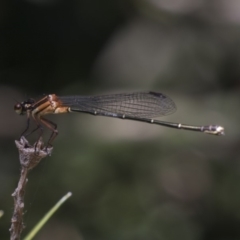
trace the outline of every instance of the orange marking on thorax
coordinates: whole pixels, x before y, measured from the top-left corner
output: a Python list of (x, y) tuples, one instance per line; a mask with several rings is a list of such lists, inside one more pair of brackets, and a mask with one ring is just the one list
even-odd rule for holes
[(55, 94), (51, 94), (49, 95), (35, 103), (36, 108), (32, 111), (32, 115), (36, 115), (41, 116), (49, 114), (51, 114), (65, 113), (69, 112), (69, 108), (64, 106), (62, 106), (62, 103)]

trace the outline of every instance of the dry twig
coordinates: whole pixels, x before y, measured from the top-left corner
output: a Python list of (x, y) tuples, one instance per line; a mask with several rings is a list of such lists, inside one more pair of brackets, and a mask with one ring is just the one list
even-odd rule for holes
[(41, 139), (33, 146), (29, 144), (25, 137), (21, 137), (20, 141), (14, 141), (19, 151), (19, 158), (21, 166), (21, 172), (19, 181), (17, 187), (12, 195), (14, 199), (14, 210), (13, 215), (11, 221), (11, 226), (10, 230), (11, 236), (10, 240), (20, 240), (20, 236), (22, 231), (24, 227), (23, 219), (24, 209), (24, 200), (26, 184), (28, 180), (27, 177), (30, 170), (37, 166), (40, 161), (44, 158), (51, 154), (53, 148), (45, 148)]

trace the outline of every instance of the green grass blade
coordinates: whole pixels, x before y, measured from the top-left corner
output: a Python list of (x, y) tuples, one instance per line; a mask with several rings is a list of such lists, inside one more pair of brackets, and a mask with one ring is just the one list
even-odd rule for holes
[(29, 240), (33, 239), (33, 238), (44, 225), (51, 217), (60, 207), (70, 196), (71, 198), (72, 193), (70, 192), (68, 192), (65, 196), (60, 199), (55, 205), (40, 221), (32, 230), (23, 240)]

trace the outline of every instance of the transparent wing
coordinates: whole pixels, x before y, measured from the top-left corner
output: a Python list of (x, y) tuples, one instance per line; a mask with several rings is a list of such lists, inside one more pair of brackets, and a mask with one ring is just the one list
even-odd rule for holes
[(176, 106), (174, 102), (167, 96), (161, 93), (151, 92), (137, 92), (139, 93), (121, 94), (117, 94), (97, 96), (76, 96), (58, 97), (63, 106), (67, 106), (71, 108), (72, 111), (83, 112), (97, 112), (98, 115), (110, 115), (114, 116), (114, 114), (121, 115), (126, 115), (134, 117), (156, 117), (171, 114), (176, 111)]

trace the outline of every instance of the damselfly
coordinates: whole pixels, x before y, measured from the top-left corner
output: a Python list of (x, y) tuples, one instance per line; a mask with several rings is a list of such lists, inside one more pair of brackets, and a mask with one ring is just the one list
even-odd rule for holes
[(88, 113), (97, 116), (97, 115), (144, 122), (174, 128), (202, 132), (214, 135), (224, 135), (224, 128), (218, 125), (196, 126), (178, 123), (168, 122), (157, 120), (153, 118), (172, 114), (176, 109), (176, 105), (169, 97), (164, 94), (155, 92), (138, 92), (134, 93), (129, 93), (94, 96), (63, 96), (63, 97), (52, 94), (46, 96), (38, 101), (31, 99), (18, 103), (14, 106), (15, 112), (21, 115), (26, 114), (27, 116), (27, 127), (22, 135), (26, 134), (29, 128), (30, 118), (31, 118), (36, 122), (37, 127), (29, 133), (40, 130), (40, 138), (43, 132), (43, 125), (50, 129), (52, 132), (47, 145), (51, 145), (58, 133), (57, 125), (51, 121), (43, 117), (44, 115), (51, 114), (55, 114), (75, 112)]

